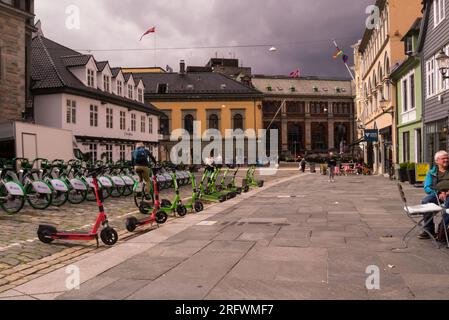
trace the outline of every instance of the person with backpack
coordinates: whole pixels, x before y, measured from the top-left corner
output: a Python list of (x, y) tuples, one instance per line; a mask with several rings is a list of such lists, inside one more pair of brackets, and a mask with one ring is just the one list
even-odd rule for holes
[(145, 180), (146, 188), (146, 192), (148, 196), (151, 192), (150, 168), (150, 166), (156, 165), (157, 161), (149, 150), (145, 148), (144, 142), (136, 143), (136, 150), (132, 154), (132, 164), (135, 170), (139, 177), (141, 183)]

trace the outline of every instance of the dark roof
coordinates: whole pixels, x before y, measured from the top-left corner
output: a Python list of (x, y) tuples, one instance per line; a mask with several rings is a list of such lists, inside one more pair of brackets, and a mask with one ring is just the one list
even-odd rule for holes
[(99, 61), (101, 62), (96, 62), (97, 67), (98, 71), (102, 72), (108, 63), (108, 61)]
[(81, 55), (77, 54), (79, 55), (74, 55), (62, 57), (61, 58), (63, 62), (66, 67), (72, 67), (85, 66), (89, 61), (92, 57), (91, 55)]
[[(143, 80), (145, 87), (145, 95), (154, 98), (209, 98), (220, 98), (225, 96), (228, 98), (254, 98), (259, 97), (263, 94), (259, 91), (249, 87), (224, 75), (219, 73), (206, 72), (188, 73), (183, 74), (177, 73), (136, 73), (135, 76)], [(158, 84), (168, 84), (168, 92), (165, 94), (157, 94)]]
[(66, 63), (70, 63), (70, 66), (77, 65), (93, 57), (89, 55), (83, 55), (69, 48), (63, 46), (47, 38), (37, 35), (32, 42), (32, 90), (34, 95), (43, 94), (67, 92), (75, 94), (105, 101), (112, 103), (122, 105), (134, 109), (159, 115), (162, 114), (157, 108), (150, 104), (145, 104), (96, 89), (85, 86), (69, 69)]
[(112, 75), (114, 78), (118, 76), (119, 72), (123, 69), (119, 68), (111, 68)]
[(187, 68), (187, 72), (211, 72), (213, 71), (211, 67), (195, 66), (188, 66)]

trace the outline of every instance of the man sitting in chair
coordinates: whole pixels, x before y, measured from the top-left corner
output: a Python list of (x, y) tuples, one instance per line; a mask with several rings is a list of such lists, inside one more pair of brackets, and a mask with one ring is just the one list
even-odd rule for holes
[[(449, 154), (445, 151), (440, 151), (435, 154), (435, 161), (436, 165), (428, 172), (425, 180), (424, 189), (427, 195), (423, 200), (422, 204), (434, 203), (438, 205), (440, 204), (449, 209)], [(429, 220), (433, 219), (433, 215), (431, 214), (424, 215), (426, 225), (426, 229), (430, 234), (435, 234), (435, 224)], [(425, 232), (418, 236), (421, 239), (428, 239), (431, 237)], [(444, 217), (445, 223), (449, 222), (449, 215), (445, 213)]]

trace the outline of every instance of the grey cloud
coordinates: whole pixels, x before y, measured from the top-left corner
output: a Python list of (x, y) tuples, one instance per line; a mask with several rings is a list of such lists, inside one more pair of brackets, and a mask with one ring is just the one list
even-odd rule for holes
[[(244, 65), (253, 67), (253, 73), (286, 74), (299, 67), (304, 75), (315, 75), (349, 77), (346, 69), (340, 60), (336, 61), (332, 59), (334, 48), (329, 39), (338, 38), (340, 46), (348, 55), (352, 56), (350, 45), (362, 37), (366, 18), (365, 9), (374, 0), (172, 0), (153, 0), (149, 1), (131, 0), (78, 0), (62, 1), (36, 0), (36, 17), (42, 20), (45, 36), (75, 49), (146, 48), (154, 48), (154, 35), (146, 36), (142, 42), (137, 41), (141, 34), (150, 26), (157, 25), (157, 47), (186, 47), (232, 45), (302, 43), (295, 45), (277, 45), (279, 50), (275, 53), (269, 53), (267, 48), (243, 48), (157, 51), (157, 64), (163, 67), (170, 64), (176, 71), (179, 59), (185, 59), (189, 65), (204, 65), (211, 56), (228, 57), (234, 55), (242, 60)], [(151, 66), (155, 64), (153, 51), (134, 51), (130, 52), (93, 52), (99, 60), (108, 59), (114, 66)], [(65, 7), (70, 4), (78, 5), (81, 11), (81, 30), (77, 31), (65, 29)]]

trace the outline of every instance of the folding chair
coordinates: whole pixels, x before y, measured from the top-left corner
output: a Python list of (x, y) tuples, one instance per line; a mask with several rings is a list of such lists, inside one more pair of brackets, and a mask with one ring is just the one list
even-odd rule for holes
[[(404, 236), (402, 240), (403, 244), (405, 245), (404, 249), (408, 247), (408, 243), (407, 238), (411, 233), (417, 229), (428, 234), (431, 238), (433, 242), (439, 250), (440, 246), (434, 236), (434, 235), (427, 231), (426, 228), (430, 223), (434, 223), (434, 217), (445, 209), (433, 203), (411, 206), (408, 205), (402, 185), (398, 184), (399, 191), (402, 201), (404, 205), (404, 211), (409, 219), (414, 223), (413, 228), (408, 231)], [(427, 222), (423, 221), (425, 220), (424, 215), (427, 214), (432, 214), (432, 218)]]
[(445, 234), (446, 244), (447, 244), (447, 248), (449, 248), (449, 240), (447, 226), (444, 217), (444, 213), (445, 213), (449, 214), (449, 209), (447, 208), (445, 208), (444, 204), (442, 205), (440, 200), (436, 191), (433, 192), (435, 192), (438, 203), (439, 206), (443, 208), (442, 213), (442, 221)]

